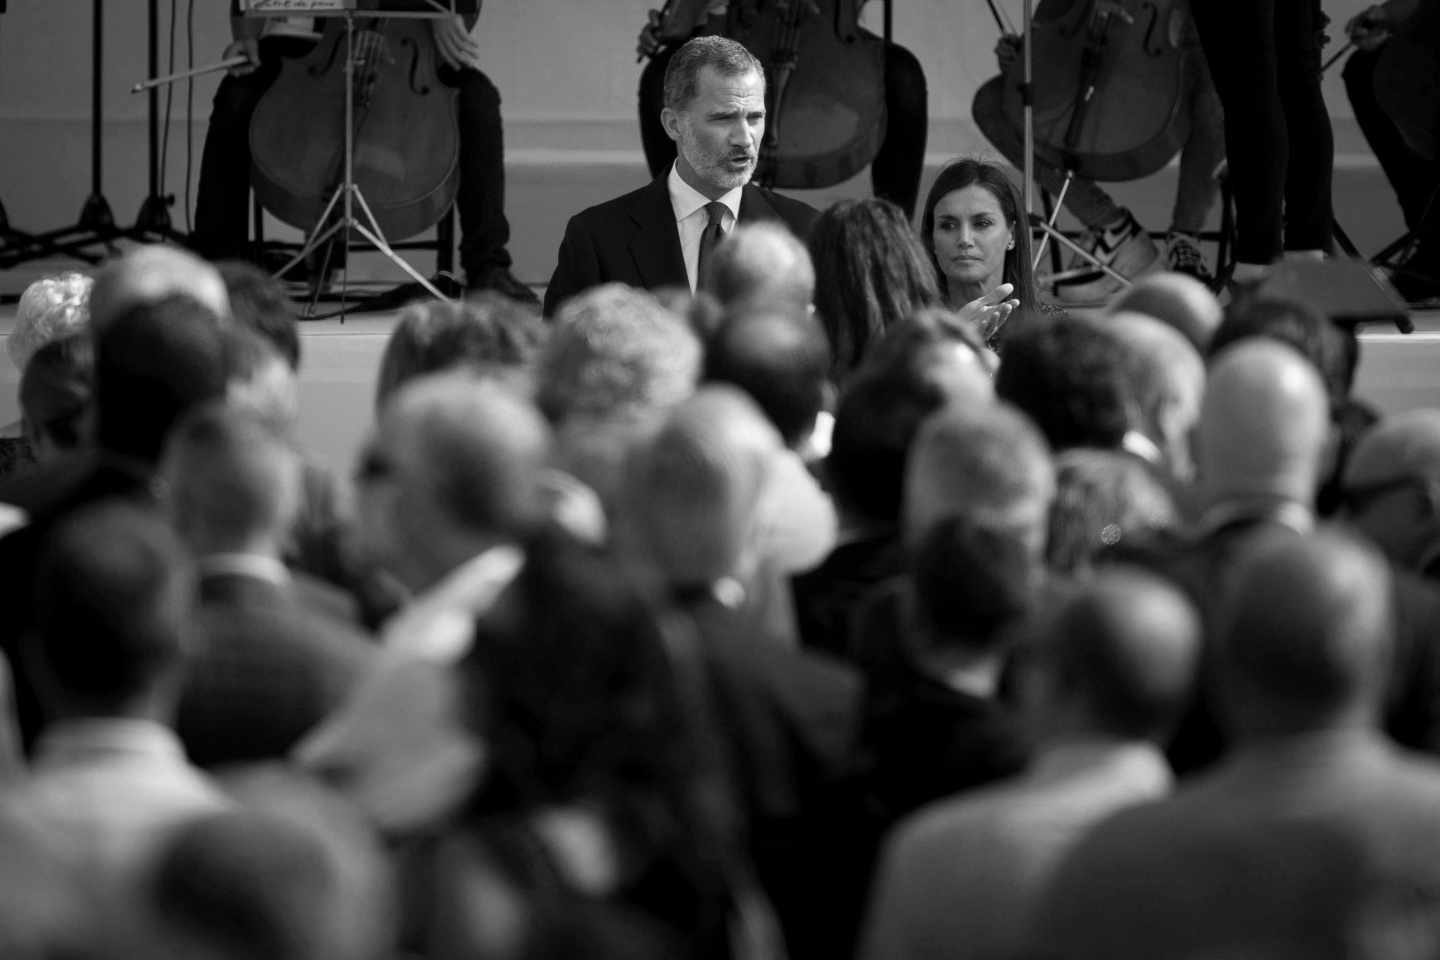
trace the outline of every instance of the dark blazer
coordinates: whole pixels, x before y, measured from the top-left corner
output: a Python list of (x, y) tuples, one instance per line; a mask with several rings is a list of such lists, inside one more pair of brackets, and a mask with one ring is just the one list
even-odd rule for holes
[[(569, 297), (602, 283), (617, 282), (648, 290), (667, 286), (688, 287), (688, 280), (665, 174), (638, 190), (582, 211), (571, 218), (559, 249), (557, 266), (545, 293), (544, 312), (548, 317)], [(818, 213), (809, 205), (752, 185), (744, 186), (738, 222), (781, 221), (804, 241)]]
[(175, 726), (193, 763), (206, 767), (284, 757), (304, 733), (337, 708), (372, 662), (376, 649), (360, 632), (309, 605), (306, 591), (294, 583), (284, 585), (242, 574), (203, 575), (200, 583), (197, 654), (189, 666)]
[(1098, 826), (1063, 860), (1037, 917), (1035, 949), (1027, 956), (1049, 960), (1208, 958), (1344, 958), (1434, 956), (1440, 898), (1440, 766), (1398, 750), (1366, 731), (1335, 731), (1242, 747), (1219, 767), (1166, 800), (1130, 808)]

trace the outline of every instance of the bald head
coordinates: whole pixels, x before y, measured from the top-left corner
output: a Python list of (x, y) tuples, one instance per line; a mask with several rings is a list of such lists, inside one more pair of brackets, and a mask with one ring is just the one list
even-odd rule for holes
[(1186, 597), (1174, 586), (1152, 574), (1134, 568), (1112, 567), (1100, 570), (1067, 599), (1047, 625), (1042, 642), (1042, 665), (1054, 676), (1054, 688), (1060, 696), (1072, 696), (1082, 708), (1085, 722), (1099, 733), (1131, 739), (1162, 738), (1181, 711), (1193, 683), (1201, 638), (1200, 618)]
[(1012, 531), (1028, 549), (1038, 556), (1043, 550), (1049, 510), (1055, 494), (1055, 477), (1049, 449), (1036, 427), (1025, 416), (1003, 402), (980, 407), (949, 406), (930, 417), (919, 430), (908, 458), (903, 507), (905, 540), (916, 545), (935, 524), (948, 517), (962, 516), (977, 524)]
[(821, 324), (805, 311), (767, 309), (744, 312), (729, 318), (707, 343), (705, 353), (705, 380), (738, 386), (756, 401), (782, 435), (786, 444), (797, 448), (809, 439), (829, 394), (830, 351)]
[(1259, 338), (1239, 342), (1221, 352), (1211, 364), (1196, 435), (1198, 479), (1203, 498), (1211, 503), (1228, 498), (1271, 497), (1309, 506), (1313, 501), (1330, 437), (1329, 402), (1324, 385), (1312, 364), (1292, 348), (1278, 342)]
[(1237, 553), (1222, 591), (1216, 623), (1221, 688), (1236, 734), (1249, 736), (1307, 732), (1330, 726), (1373, 722), (1384, 691), (1392, 644), (1391, 581), (1384, 559), (1370, 547), (1332, 530), (1303, 536), (1287, 530), (1271, 530), (1256, 536)]
[(669, 582), (679, 585), (706, 585), (725, 576), (744, 576), (753, 557), (762, 500), (771, 466), (782, 452), (781, 437), (750, 398), (733, 387), (715, 385), (703, 388), (674, 411), (650, 444), (637, 457), (632, 488), (636, 530), (645, 549)]
[(231, 315), (226, 285), (217, 269), (199, 257), (177, 247), (161, 245), (146, 245), (134, 249), (107, 265), (97, 274), (90, 296), (91, 323), (97, 328), (103, 327), (114, 318), (135, 307), (156, 302), (175, 295), (185, 295), (201, 303), (223, 319)]
[(806, 248), (793, 233), (779, 223), (763, 222), (738, 225), (715, 250), (699, 285), (728, 307), (742, 304), (803, 310), (811, 304), (814, 295), (815, 277), (812, 261)]
[(425, 586), (491, 544), (524, 538), (541, 519), (545, 510), (541, 482), (551, 457), (551, 433), (538, 411), (504, 385), (465, 373), (447, 373), (419, 378), (405, 385), (383, 409), (373, 438), (358, 468), (365, 542), (391, 570), (412, 586)]
[(1207, 350), (1211, 337), (1223, 318), (1223, 309), (1214, 294), (1199, 280), (1181, 273), (1161, 272), (1139, 278), (1112, 304), (1112, 310), (1139, 313), (1155, 318), (1183, 335), (1202, 354)]
[(1205, 380), (1205, 367), (1200, 354), (1187, 338), (1173, 328), (1146, 314), (1123, 311), (1109, 315), (1101, 321), (1122, 342), (1124, 362), (1140, 417), (1140, 427), (1162, 452), (1165, 467), (1178, 478), (1187, 481), (1194, 472), (1189, 445), (1190, 433), (1199, 415)]
[(1415, 409), (1388, 416), (1365, 432), (1352, 449), (1346, 461), (1341, 486), (1347, 521), (1377, 544), (1395, 563), (1416, 570), (1432, 563), (1440, 540), (1440, 409)]

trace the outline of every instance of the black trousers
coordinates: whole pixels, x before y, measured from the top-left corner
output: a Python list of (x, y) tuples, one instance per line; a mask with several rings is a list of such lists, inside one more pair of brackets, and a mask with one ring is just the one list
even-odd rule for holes
[[(886, 45), (884, 74), (887, 121), (886, 135), (871, 165), (872, 188), (875, 195), (893, 201), (913, 218), (923, 169), (928, 125), (928, 94), (923, 70), (914, 55), (904, 48), (892, 43)], [(660, 120), (663, 98), (664, 72), (676, 47), (669, 47), (652, 58), (642, 70), (639, 85), (639, 113), (642, 144), (652, 177), (658, 176), (674, 162), (677, 148), (664, 130)]]
[(1333, 136), (1321, 89), (1320, 0), (1197, 0), (1192, 5), (1193, 15), (1224, 112), (1229, 174), (1236, 204), (1237, 260), (1248, 263), (1270, 263), (1284, 250), (1330, 249), (1332, 234), (1331, 184), (1333, 168)]
[[(211, 259), (248, 258), (251, 252), (248, 242), (250, 165), (249, 126), (256, 104), (280, 74), (283, 58), (305, 55), (314, 44), (293, 38), (269, 38), (262, 41), (262, 64), (255, 72), (239, 77), (227, 75), (221, 82), (214, 99), (201, 162), (192, 243), (198, 253)], [(459, 150), (460, 175), (456, 205), (461, 225), (460, 262), (472, 276), (490, 267), (510, 267), (511, 259), (507, 249), (510, 231), (504, 210), (503, 144), (499, 92), (484, 74), (473, 70), (454, 71), (441, 67), (442, 80), (458, 90)]]

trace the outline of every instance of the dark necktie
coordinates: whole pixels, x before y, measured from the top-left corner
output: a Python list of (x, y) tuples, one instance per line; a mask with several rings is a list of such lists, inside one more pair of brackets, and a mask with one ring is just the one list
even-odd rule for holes
[(727, 208), (724, 204), (718, 201), (712, 201), (705, 206), (708, 217), (708, 222), (701, 235), (696, 270), (696, 290), (700, 289), (705, 276), (706, 265), (713, 250), (724, 235), (722, 230), (723, 216)]

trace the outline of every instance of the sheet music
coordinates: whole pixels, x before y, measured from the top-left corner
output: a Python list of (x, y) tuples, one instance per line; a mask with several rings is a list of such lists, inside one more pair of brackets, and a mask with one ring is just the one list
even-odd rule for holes
[(351, 11), (390, 16), (433, 17), (477, 13), (479, 4), (474, 0), (239, 0), (243, 15), (265, 17), (307, 14), (315, 15), (338, 14)]

